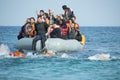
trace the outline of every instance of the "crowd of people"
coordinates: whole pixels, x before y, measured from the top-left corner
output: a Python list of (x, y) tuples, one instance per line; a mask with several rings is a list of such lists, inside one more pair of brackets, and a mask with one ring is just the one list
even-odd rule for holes
[(33, 18), (35, 17), (27, 18), (26, 22), (22, 27), (20, 32), (18, 36), (18, 40), (19, 39), (26, 37), (31, 38), (31, 37), (35, 38), (33, 40), (33, 47), (32, 45), (33, 50), (35, 50), (35, 46), (37, 41), (40, 40), (41, 40), (42, 46), (41, 44), (42, 50), (45, 46), (45, 42), (47, 39), (48, 38), (55, 38), (70, 39), (75, 39), (79, 41), (81, 41), (81, 36), (79, 26), (77, 22), (76, 24), (76, 18), (72, 9), (70, 9), (67, 5), (63, 5), (62, 8), (64, 10), (64, 14), (57, 15), (57, 16), (54, 15), (54, 11), (49, 9), (47, 14), (44, 10), (40, 10), (39, 14), (36, 10), (37, 18), (38, 19)]

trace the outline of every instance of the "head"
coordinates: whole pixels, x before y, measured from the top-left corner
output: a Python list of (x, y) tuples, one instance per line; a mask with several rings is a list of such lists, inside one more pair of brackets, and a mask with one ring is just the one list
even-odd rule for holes
[(48, 18), (49, 18), (49, 17), (48, 13), (44, 13), (44, 17), (45, 19)]
[(32, 30), (31, 26), (28, 26), (27, 28), (28, 32), (31, 32)]
[(43, 22), (42, 17), (39, 16), (37, 19), (38, 24), (39, 23), (42, 23)]
[(33, 17), (30, 18), (31, 24), (35, 23), (35, 18)]
[(17, 50), (22, 53), (23, 53), (25, 52), (21, 49)]
[(61, 16), (58, 15), (57, 18), (57, 20), (61, 20)]
[(74, 23), (76, 19), (76, 17), (74, 15), (71, 19), (72, 23)]
[(53, 15), (54, 14), (53, 10), (49, 9), (48, 13), (49, 11), (49, 15)]
[(48, 52), (46, 48), (45, 47), (42, 51), (43, 54), (46, 54)]
[(68, 9), (67, 5), (63, 5), (62, 8), (64, 11), (68, 10), (69, 8)]
[(30, 18), (27, 18), (26, 21), (26, 23), (30, 23), (31, 22)]
[(40, 10), (40, 15), (43, 16), (44, 14), (44, 10)]

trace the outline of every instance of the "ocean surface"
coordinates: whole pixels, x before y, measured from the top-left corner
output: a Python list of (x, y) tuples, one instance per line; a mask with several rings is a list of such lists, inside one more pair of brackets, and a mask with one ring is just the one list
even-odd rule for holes
[[(106, 27), (82, 27), (80, 28), (82, 35), (83, 33), (86, 37), (86, 42), (83, 49), (79, 51), (73, 52), (68, 52), (58, 53), (58, 55), (54, 56), (42, 56), (44, 55), (34, 56), (30, 55), (25, 58), (18, 58), (8, 57), (7, 53), (17, 51), (16, 47), (17, 37), (21, 27), (19, 26), (0, 26), (0, 80), (120, 80), (120, 27)], [(105, 60), (101, 59), (101, 56), (107, 56), (109, 57)], [(29, 51), (25, 51), (26, 55), (27, 54), (31, 53)]]

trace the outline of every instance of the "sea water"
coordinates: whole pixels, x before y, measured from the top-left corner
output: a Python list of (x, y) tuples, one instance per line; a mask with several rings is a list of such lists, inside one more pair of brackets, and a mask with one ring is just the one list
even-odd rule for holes
[[(20, 30), (20, 26), (1, 26), (0, 29), (0, 80), (120, 80), (120, 27), (97, 27), (99, 26), (93, 27), (81, 27), (81, 34), (84, 34), (86, 37), (86, 42), (83, 49), (79, 51), (75, 52), (63, 52), (59, 53), (55, 56), (52, 56), (34, 55), (34, 57), (30, 51), (25, 51), (26, 55), (27, 53), (27, 58), (18, 58), (8, 57), (7, 55), (11, 52), (17, 51), (16, 47), (17, 37), (18, 34)], [(108, 57), (104, 60), (103, 58), (100, 57)]]

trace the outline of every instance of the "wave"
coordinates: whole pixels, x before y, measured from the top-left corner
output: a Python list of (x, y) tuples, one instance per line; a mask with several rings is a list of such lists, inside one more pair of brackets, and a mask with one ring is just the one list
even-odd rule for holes
[[(118, 56), (111, 56), (109, 53), (105, 54), (98, 54), (92, 55), (88, 57), (87, 58), (83, 56), (83, 57), (76, 56), (72, 54), (71, 56), (69, 53), (64, 53), (66, 52), (62, 53), (59, 53), (53, 57), (56, 58), (54, 57), (58, 58), (62, 59), (60, 58), (65, 59), (81, 60), (79, 61), (83, 60), (100, 60), (104, 61), (109, 60), (120, 60), (120, 57)], [(3, 44), (1, 44), (0, 47), (0, 57), (4, 58), (8, 57), (6, 58), (15, 58), (10, 56), (9, 57), (10, 51), (10, 50), (8, 46), (9, 45)], [(26, 56), (28, 56), (25, 58), (39, 58), (42, 57), (40, 58), (48, 57), (52, 57), (50, 56), (46, 56), (41, 54), (41, 53), (37, 55), (33, 55), (32, 52), (27, 52)]]
[(60, 58), (73, 59), (78, 59), (78, 57), (69, 55), (68, 53), (62, 53), (60, 56)]
[(94, 54), (96, 55), (89, 56), (88, 59), (91, 60), (110, 60), (111, 57), (110, 54)]
[(0, 47), (0, 56), (7, 56), (10, 52), (10, 51), (9, 47), (5, 44), (1, 44)]

